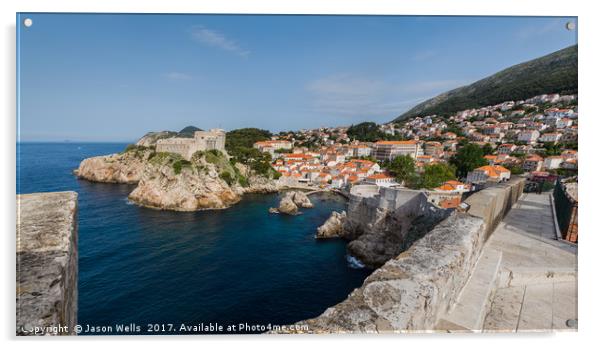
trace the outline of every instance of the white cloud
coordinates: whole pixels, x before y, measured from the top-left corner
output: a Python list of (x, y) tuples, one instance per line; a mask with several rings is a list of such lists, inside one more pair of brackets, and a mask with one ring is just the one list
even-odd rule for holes
[(201, 25), (196, 25), (191, 30), (191, 35), (194, 40), (199, 43), (209, 46), (216, 47), (223, 50), (228, 51), (243, 57), (247, 57), (250, 53), (250, 51), (244, 49), (234, 40), (229, 38), (224, 34), (218, 31), (207, 28)]
[(554, 20), (544, 24), (534, 25), (527, 26), (522, 28), (517, 31), (517, 37), (524, 40), (538, 37), (547, 34), (551, 32), (565, 30), (566, 21), (559, 19)]
[(318, 79), (308, 84), (307, 89), (312, 99), (312, 108), (317, 112), (352, 118), (363, 117), (393, 117), (398, 115), (422, 101), (453, 88), (463, 85), (465, 81), (457, 80), (450, 80), (428, 81), (412, 84), (398, 84), (385, 81), (346, 74), (340, 74)]
[(192, 76), (189, 75), (184, 73), (178, 72), (168, 72), (170, 73), (163, 74), (163, 77), (168, 79), (171, 80), (188, 80), (192, 79)]

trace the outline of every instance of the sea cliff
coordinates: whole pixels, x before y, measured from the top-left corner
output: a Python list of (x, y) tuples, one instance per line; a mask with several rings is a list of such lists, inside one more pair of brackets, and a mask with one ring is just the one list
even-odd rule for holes
[(181, 211), (191, 211), (207, 209), (222, 209), (238, 203), (244, 193), (264, 193), (275, 192), (279, 190), (275, 180), (264, 175), (257, 174), (246, 165), (238, 163), (233, 164), (225, 153), (218, 151), (199, 152), (188, 161), (177, 154), (156, 152), (153, 148), (139, 145), (131, 145), (121, 153), (84, 159), (73, 173), (79, 178), (95, 182), (137, 184), (136, 188), (128, 196), (129, 200), (144, 207), (159, 209)]
[(80, 163), (78, 169), (74, 170), (74, 174), (79, 178), (95, 182), (135, 184), (139, 181), (148, 159), (154, 152), (151, 148), (140, 147), (133, 150), (125, 151), (121, 153), (102, 156), (98, 156), (85, 159)]

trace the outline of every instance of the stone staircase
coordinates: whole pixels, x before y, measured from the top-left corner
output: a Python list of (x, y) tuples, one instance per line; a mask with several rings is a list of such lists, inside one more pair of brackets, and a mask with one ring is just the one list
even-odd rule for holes
[(462, 291), (454, 307), (446, 314), (439, 319), (436, 330), (454, 332), (478, 332), (482, 331), (485, 318), (490, 307), (500, 278), (500, 269), (502, 258), (502, 252), (490, 249), (485, 251), (480, 257), (475, 266), (474, 272)]
[(551, 210), (544, 196), (525, 194), (499, 225), (485, 244), (471, 276), (451, 310), (439, 318), (436, 330), (452, 332), (509, 332), (528, 331), (577, 330), (577, 247), (555, 240)]

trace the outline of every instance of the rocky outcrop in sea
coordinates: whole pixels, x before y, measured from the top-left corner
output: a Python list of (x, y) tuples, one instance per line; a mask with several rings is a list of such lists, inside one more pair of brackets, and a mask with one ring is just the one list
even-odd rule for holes
[(79, 178), (95, 182), (136, 184), (140, 179), (149, 157), (155, 152), (151, 148), (137, 147), (137, 148), (128, 150), (121, 153), (102, 156), (98, 156), (85, 159), (80, 163), (78, 169), (74, 170), (74, 174)]
[[(295, 215), (299, 213), (299, 208), (312, 208), (313, 205), (307, 195), (301, 191), (288, 191), (281, 200), (277, 209), (278, 212), (284, 214)], [(273, 214), (276, 210), (272, 207), (269, 211)]]
[(342, 237), (344, 233), (343, 227), (345, 219), (348, 218), (345, 211), (340, 212), (333, 211), (331, 215), (322, 226), (318, 227), (317, 230), (316, 238), (319, 239), (333, 238)]

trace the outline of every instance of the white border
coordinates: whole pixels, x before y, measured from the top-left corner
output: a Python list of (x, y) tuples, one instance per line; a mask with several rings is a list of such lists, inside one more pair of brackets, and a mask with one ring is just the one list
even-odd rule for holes
[[(602, 109), (600, 67), (601, 63), (599, 37), (602, 12), (596, 10), (595, 1), (569, 0), (416, 0), (378, 1), (345, 0), (335, 1), (315, 0), (273, 1), (223, 0), (214, 2), (183, 0), (173, 0), (158, 2), (127, 0), (52, 0), (0, 1), (2, 24), (2, 97), (3, 117), (2, 134), (2, 152), (3, 166), (0, 176), (2, 204), (0, 221), (4, 224), (2, 245), (4, 249), (2, 259), (6, 277), (2, 288), (3, 314), (0, 325), (3, 340), (10, 346), (29, 347), (49, 346), (102, 348), (117, 345), (139, 346), (140, 341), (151, 348), (164, 348), (168, 341), (176, 340), (178, 346), (221, 345), (248, 346), (261, 348), (270, 347), (342, 346), (347, 347), (374, 345), (386, 347), (444, 347), (455, 346), (484, 348), (511, 347), (522, 344), (550, 348), (573, 348), (595, 341), (602, 331), (600, 317), (602, 293), (600, 289), (600, 258), (601, 239), (600, 220), (602, 177), (599, 152), (602, 128)], [(579, 47), (580, 171), (580, 226), (581, 230), (579, 266), (580, 281), (579, 298), (579, 333), (503, 335), (420, 335), (372, 336), (281, 336), (268, 338), (264, 336), (202, 337), (197, 336), (149, 338), (130, 337), (50, 339), (46, 338), (14, 339), (15, 188), (15, 12), (96, 12), (199, 13), (380, 14), (463, 15), (523, 15), (578, 16)], [(374, 344), (365, 342), (377, 339)], [(530, 343), (516, 343), (526, 340)]]

